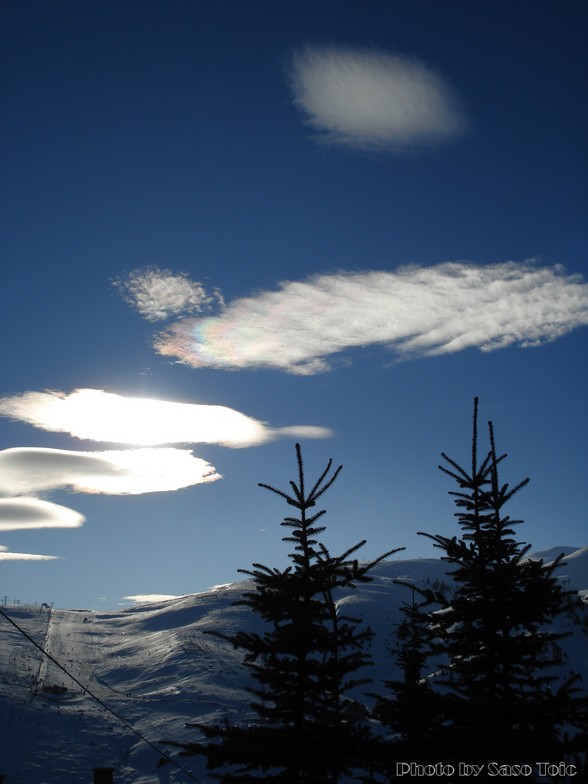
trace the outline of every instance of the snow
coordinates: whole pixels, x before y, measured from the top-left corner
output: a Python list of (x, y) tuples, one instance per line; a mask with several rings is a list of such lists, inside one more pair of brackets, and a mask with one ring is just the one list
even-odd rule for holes
[[(74, 677), (65, 674), (4, 618), (0, 618), (0, 774), (6, 774), (6, 784), (91, 784), (93, 767), (113, 767), (115, 784), (187, 784), (192, 781), (210, 782), (201, 759), (181, 756), (161, 740), (195, 740), (197, 731), (185, 725), (193, 721), (216, 722), (228, 717), (249, 722), (254, 716), (249, 707), (248, 676), (242, 665), (240, 652), (218, 637), (205, 634), (208, 630), (231, 634), (242, 628), (259, 628), (260, 622), (247, 608), (231, 606), (252, 583), (241, 581), (206, 592), (132, 607), (116, 612), (102, 613), (34, 607), (6, 607), (2, 610)], [(410, 600), (410, 590), (394, 581), (401, 579), (428, 588), (436, 581), (448, 583), (449, 566), (438, 558), (383, 562), (372, 571), (373, 581), (336, 597), (342, 613), (360, 618), (377, 633), (372, 644), (373, 668), (364, 671), (374, 682), (354, 696), (369, 700), (364, 693), (379, 689), (382, 682), (395, 676), (389, 652), (402, 603)], [(565, 551), (567, 564), (558, 573), (573, 588), (588, 594), (588, 547), (578, 549), (561, 547), (535, 555), (548, 561)], [(588, 684), (588, 648), (585, 638), (576, 633), (564, 642), (569, 659), (564, 668), (581, 672)], [(159, 766), (162, 757), (158, 749), (172, 757), (187, 773), (169, 763)], [(79, 686), (80, 682), (96, 699)]]

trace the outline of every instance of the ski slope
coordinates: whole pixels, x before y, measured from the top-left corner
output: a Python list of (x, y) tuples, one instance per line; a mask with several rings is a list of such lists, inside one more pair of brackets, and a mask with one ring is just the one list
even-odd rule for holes
[[(226, 718), (247, 721), (253, 718), (246, 689), (248, 677), (241, 663), (241, 653), (207, 631), (228, 633), (256, 627), (260, 621), (245, 608), (231, 606), (252, 583), (243, 581), (198, 594), (114, 612), (102, 613), (34, 607), (7, 607), (2, 610), (69, 673), (64, 672), (6, 620), (0, 617), (0, 774), (6, 774), (6, 784), (92, 784), (94, 767), (113, 767), (115, 784), (185, 784), (210, 781), (201, 759), (180, 757), (177, 751), (160, 743), (161, 739), (194, 740), (196, 731), (185, 726), (190, 721), (216, 722)], [(395, 677), (389, 652), (401, 602), (410, 600), (410, 592), (396, 580), (432, 586), (435, 581), (449, 583), (447, 564), (437, 559), (385, 561), (373, 570), (374, 581), (339, 596), (338, 602), (348, 614), (359, 617), (376, 632), (372, 648), (371, 686), (361, 688), (368, 692), (381, 688), (382, 681)], [(567, 565), (560, 570), (561, 579), (588, 596), (588, 548), (559, 548), (535, 554), (548, 560), (565, 551)], [(588, 639), (577, 632), (564, 643), (568, 656), (562, 675), (570, 669), (583, 673), (584, 684), (588, 684)], [(184, 770), (169, 762), (163, 765), (161, 751), (173, 758)], [(356, 696), (370, 702), (361, 691)]]

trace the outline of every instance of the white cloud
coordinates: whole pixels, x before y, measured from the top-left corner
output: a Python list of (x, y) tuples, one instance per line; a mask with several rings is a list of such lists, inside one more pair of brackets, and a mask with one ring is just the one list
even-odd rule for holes
[(12, 561), (19, 560), (17, 561), (28, 560), (40, 561), (53, 560), (58, 560), (58, 556), (54, 556), (35, 554), (21, 553), (9, 552), (5, 547), (0, 545), (0, 561)]
[(192, 404), (141, 398), (126, 397), (100, 390), (80, 389), (68, 394), (57, 392), (27, 392), (17, 396), (0, 398), (0, 415), (8, 416), (47, 430), (66, 432), (78, 438), (113, 443), (127, 443), (148, 446), (159, 444), (186, 443), (215, 443), (230, 447), (245, 447), (266, 443), (282, 435), (309, 438), (327, 437), (332, 433), (325, 428), (310, 426), (291, 426), (287, 428), (272, 428), (261, 422), (226, 406)]
[(177, 273), (153, 266), (132, 270), (126, 277), (117, 279), (113, 282), (125, 301), (131, 305), (147, 320), (153, 322), (184, 314), (200, 312), (213, 302), (219, 300), (219, 293), (209, 294), (201, 283), (192, 281), (183, 273)]
[(294, 52), (290, 80), (296, 103), (306, 114), (308, 123), (320, 132), (318, 140), (362, 149), (384, 150), (438, 142), (463, 133), (468, 124), (453, 91), (439, 74), (415, 59), (371, 49), (336, 46), (309, 46)]
[(129, 601), (138, 604), (146, 604), (153, 603), (175, 599), (182, 597), (168, 594), (139, 594), (122, 597), (123, 601)]
[(180, 321), (156, 338), (155, 347), (163, 355), (176, 357), (185, 364), (229, 369), (250, 368), (271, 368), (306, 375), (327, 371), (331, 366), (328, 358), (349, 348), (379, 344), (393, 351), (396, 358), (451, 353), (475, 346), (484, 352), (509, 346), (535, 346), (551, 341), (588, 322), (588, 287), (579, 275), (566, 275), (561, 267), (541, 267), (531, 262), (508, 262), (485, 266), (450, 261), (433, 267), (407, 267), (392, 271), (342, 272), (329, 275), (316, 275), (303, 282), (284, 281), (276, 291), (263, 291), (252, 297), (233, 300), (220, 315)]
[[(206, 482), (210, 482), (220, 478), (214, 467), (202, 459), (194, 457), (190, 451), (170, 448), (93, 452), (82, 452), (43, 448), (24, 447), (7, 449), (0, 452), (0, 493), (22, 494), (39, 492), (70, 486), (75, 492), (115, 494), (138, 494), (162, 491), (170, 491)], [(34, 524), (25, 527), (41, 527)], [(36, 501), (41, 505), (47, 502)]]
[[(7, 498), (0, 498), (0, 531), (7, 531), (52, 528), (78, 528), (85, 522), (84, 516), (72, 509), (37, 498), (27, 497), (11, 497)], [(19, 492), (13, 488), (12, 492)]]

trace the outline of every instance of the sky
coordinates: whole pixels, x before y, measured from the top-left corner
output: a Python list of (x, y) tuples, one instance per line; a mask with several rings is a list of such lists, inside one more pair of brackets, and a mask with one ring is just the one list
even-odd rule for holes
[(516, 535), (535, 549), (588, 545), (586, 524), (588, 287), (587, 236), (587, 6), (574, 0), (383, 0), (248, 0), (106, 0), (27, 2), (1, 4), (1, 207), (0, 592), (3, 601), (52, 602), (58, 607), (111, 610), (151, 597), (184, 595), (236, 580), (253, 562), (284, 568), (290, 550), (279, 522), (293, 510), (258, 482), (285, 490), (296, 476), (295, 443), (300, 443), (309, 482), (332, 460), (344, 469), (325, 496), (324, 543), (336, 554), (365, 538), (365, 559), (404, 546), (399, 558), (441, 556), (422, 532), (457, 535), (451, 479), (438, 469), (442, 452), (468, 467), (474, 397), (480, 396), (481, 451), (487, 450), (487, 421), (493, 421), (504, 482), (532, 481), (509, 503), (512, 518), (525, 520)]

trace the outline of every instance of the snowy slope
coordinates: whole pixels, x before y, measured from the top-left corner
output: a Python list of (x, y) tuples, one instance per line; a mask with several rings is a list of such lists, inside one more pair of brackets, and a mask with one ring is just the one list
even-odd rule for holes
[[(0, 774), (6, 774), (6, 784), (91, 784), (95, 767), (114, 767), (114, 784), (153, 784), (209, 781), (201, 760), (179, 757), (176, 752), (159, 744), (160, 739), (191, 740), (195, 732), (184, 725), (193, 720), (215, 721), (227, 717), (248, 719), (252, 715), (248, 706), (247, 681), (240, 654), (223, 641), (202, 632), (215, 630), (227, 633), (255, 626), (259, 621), (245, 609), (231, 606), (251, 582), (245, 581), (182, 598), (109, 613), (93, 613), (24, 607), (4, 607), (5, 612), (74, 677), (73, 681), (4, 619), (0, 617)], [(449, 583), (447, 564), (437, 559), (386, 561), (374, 569), (374, 581), (340, 597), (339, 602), (347, 614), (361, 618), (376, 632), (373, 647), (372, 691), (394, 675), (388, 651), (402, 602), (410, 600), (410, 590), (394, 582), (400, 579), (425, 587), (441, 582)], [(559, 573), (573, 587), (588, 594), (588, 547), (578, 549), (561, 547), (537, 555), (548, 560), (565, 551), (566, 565)], [(570, 658), (565, 668), (582, 672), (588, 684), (588, 641), (577, 633), (565, 643)], [(169, 752), (194, 778), (169, 764), (157, 768), (161, 756), (148, 742)], [(92, 699), (75, 681), (87, 687), (98, 700)]]

